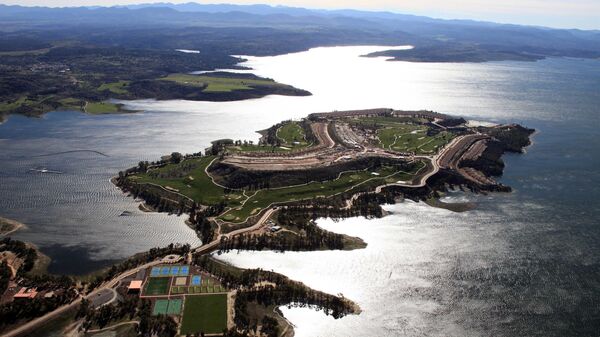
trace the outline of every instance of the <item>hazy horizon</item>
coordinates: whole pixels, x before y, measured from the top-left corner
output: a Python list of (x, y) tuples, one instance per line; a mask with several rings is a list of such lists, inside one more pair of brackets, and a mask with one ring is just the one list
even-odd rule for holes
[(592, 30), (600, 30), (600, 1), (586, 0), (563, 1), (557, 0), (510, 0), (499, 3), (493, 3), (483, 0), (461, 0), (450, 3), (438, 0), (406, 0), (401, 2), (389, 0), (376, 0), (367, 2), (356, 0), (345, 1), (341, 6), (337, 1), (325, 0), (244, 0), (222, 1), (192, 1), (184, 0), (162, 1), (118, 0), (80, 0), (76, 1), (60, 0), (45, 1), (41, 0), (22, 0), (18, 1), (0, 1), (0, 4), (11, 5), (57, 7), (100, 6), (130, 5), (147, 3), (168, 2), (177, 4), (193, 2), (203, 4), (237, 4), (241, 5), (264, 4), (274, 6), (282, 6), (299, 7), (313, 9), (350, 9), (374, 11), (387, 11), (397, 13), (420, 15), (445, 19), (463, 19), (515, 24), (541, 26), (553, 28), (569, 28)]

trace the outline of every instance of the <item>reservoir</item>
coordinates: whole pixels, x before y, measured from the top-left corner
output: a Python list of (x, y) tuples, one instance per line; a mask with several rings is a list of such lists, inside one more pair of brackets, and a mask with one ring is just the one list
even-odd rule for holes
[(476, 211), (454, 213), (411, 202), (385, 206), (391, 214), (381, 219), (319, 220), (319, 224), (327, 229), (362, 237), (369, 245), (365, 250), (302, 253), (232, 252), (219, 258), (239, 266), (272, 269), (317, 289), (346, 296), (361, 305), (363, 314), (334, 320), (310, 309), (283, 308), (285, 316), (296, 325), (297, 336), (592, 336), (599, 330), (600, 307), (597, 295), (600, 291), (600, 136), (600, 66), (599, 61), (555, 58), (534, 62), (497, 62), (477, 64), (455, 64), (392, 62), (385, 59), (359, 57), (382, 47), (335, 47), (273, 57), (249, 57), (245, 65), (255, 69), (255, 73), (314, 93), (308, 97), (273, 96), (240, 102), (135, 101), (127, 104), (142, 113), (92, 116), (73, 112), (53, 112), (39, 119), (11, 116), (0, 128), (0, 215), (28, 224), (28, 229), (16, 233), (13, 237), (34, 243), (53, 259), (51, 272), (81, 274), (143, 250), (173, 242), (200, 244), (194, 233), (184, 224), (186, 218), (138, 211), (138, 204), (110, 184), (109, 177), (141, 160), (154, 160), (173, 151), (196, 152), (205, 148), (211, 140), (222, 138), (257, 140), (257, 131), (285, 119), (300, 118), (312, 112), (365, 108), (428, 109), (488, 122), (519, 123), (539, 130), (526, 154), (505, 156), (507, 167), (502, 182), (515, 188), (512, 194), (471, 195), (455, 191), (445, 201), (475, 201)]

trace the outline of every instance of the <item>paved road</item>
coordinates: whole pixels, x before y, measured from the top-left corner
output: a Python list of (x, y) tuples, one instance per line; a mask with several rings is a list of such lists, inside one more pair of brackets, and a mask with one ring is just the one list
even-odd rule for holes
[(204, 254), (209, 252), (218, 247), (222, 237), (229, 238), (245, 233), (256, 230), (261, 228), (270, 217), (277, 209), (277, 207), (272, 207), (267, 210), (256, 223), (252, 226), (236, 230), (226, 234), (219, 234), (216, 239), (207, 244), (201, 246), (193, 250), (194, 253)]
[(97, 294), (91, 298), (87, 298), (90, 300), (91, 304), (94, 308), (97, 308), (110, 303), (114, 301), (116, 299), (117, 295), (116, 290), (107, 288), (100, 291)]
[[(107, 291), (110, 290), (122, 280), (143, 269), (156, 265), (161, 264), (163, 260), (158, 260), (150, 262), (127, 271), (114, 278), (110, 281), (102, 285), (84, 297), (81, 297), (72, 302), (16, 328), (2, 335), (1, 337), (15, 337), (20, 336), (30, 330), (40, 326), (47, 322), (76, 307), (80, 302), (82, 298), (84, 298), (103, 304), (95, 298), (99, 297), (113, 301), (112, 296), (108, 298)], [(453, 150), (454, 146), (458, 145), (466, 136), (459, 136), (454, 139), (436, 155), (432, 157), (422, 156), (415, 156), (415, 158), (430, 160), (433, 170), (422, 176), (418, 184), (393, 183), (377, 187), (376, 192), (380, 192), (382, 188), (389, 186), (400, 186), (416, 188), (425, 186), (427, 179), (436, 174), (440, 170), (439, 160), (449, 151)], [(262, 227), (268, 219), (277, 209), (277, 206), (268, 209), (257, 222), (256, 224), (250, 227), (239, 229), (226, 234), (219, 234), (217, 238), (209, 243), (193, 249), (193, 253), (206, 253), (211, 251), (218, 247), (222, 237), (230, 238), (234, 236), (256, 230)]]
[(62, 306), (53, 311), (26, 323), (2, 335), (2, 337), (12, 337), (25, 336), (27, 332), (40, 326), (56, 318), (72, 309), (75, 309), (80, 303), (82, 298), (93, 300), (100, 293), (104, 293), (107, 289), (111, 289), (122, 280), (143, 269), (162, 263), (162, 260), (158, 260), (150, 262), (127, 271), (114, 278), (110, 281), (105, 283), (86, 296), (81, 296), (72, 302)]

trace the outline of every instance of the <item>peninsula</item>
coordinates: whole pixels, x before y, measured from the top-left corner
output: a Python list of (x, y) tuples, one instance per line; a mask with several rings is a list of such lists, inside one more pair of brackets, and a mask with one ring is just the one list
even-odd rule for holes
[[(214, 141), (204, 152), (184, 155), (175, 152), (155, 162), (143, 162), (118, 174), (112, 181), (122, 189), (144, 200), (144, 210), (189, 214), (188, 223), (203, 241), (201, 246), (173, 245), (138, 254), (110, 268), (82, 279), (32, 275), (30, 269), (37, 256), (21, 242), (5, 239), (2, 244), (6, 257), (16, 256), (20, 267), (11, 273), (10, 266), (3, 264), (4, 292), (1, 331), (7, 336), (22, 336), (42, 328), (49, 322), (68, 322), (60, 330), (64, 333), (95, 335), (111, 330), (126, 335), (135, 332), (144, 336), (158, 335), (293, 336), (293, 327), (277, 311), (281, 305), (314, 307), (335, 318), (361, 313), (359, 306), (341, 294), (333, 295), (312, 289), (277, 273), (255, 269), (243, 270), (220, 262), (207, 254), (235, 249), (289, 251), (293, 250), (360, 249), (366, 246), (362, 239), (329, 232), (317, 226), (314, 220), (320, 217), (344, 218), (354, 216), (380, 217), (386, 215), (380, 205), (405, 198), (433, 201), (449, 188), (459, 186), (476, 192), (497, 191), (509, 192), (511, 188), (493, 180), (503, 172), (502, 153), (523, 151), (534, 131), (516, 124), (484, 126), (432, 111), (399, 111), (391, 109), (365, 110), (315, 113), (299, 121), (285, 121), (260, 132), (260, 141), (223, 139)], [(17, 313), (36, 305), (25, 317)]]
[(258, 142), (227, 139), (216, 140), (203, 153), (187, 154), (173, 153), (156, 162), (140, 162), (137, 166), (121, 172), (113, 180), (120, 188), (145, 201), (144, 209), (190, 214), (189, 224), (197, 231), (203, 242), (211, 242), (211, 249), (266, 249), (285, 250), (352, 249), (365, 246), (360, 239), (326, 232), (312, 223), (318, 217), (384, 216), (381, 205), (404, 197), (423, 201), (437, 198), (450, 187), (459, 186), (475, 192), (496, 191), (508, 192), (511, 188), (495, 181), (493, 177), (501, 175), (504, 167), (501, 157), (504, 152), (519, 152), (530, 143), (529, 136), (535, 131), (515, 124), (487, 126), (471, 125), (463, 119), (429, 111), (399, 111), (391, 109), (372, 109), (367, 110), (315, 113), (299, 121), (285, 121), (260, 132), (262, 136)]

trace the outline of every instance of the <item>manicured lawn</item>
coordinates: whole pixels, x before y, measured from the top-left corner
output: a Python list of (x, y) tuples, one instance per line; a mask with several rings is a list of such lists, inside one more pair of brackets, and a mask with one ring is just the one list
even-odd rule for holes
[[(248, 199), (242, 207), (241, 202), (246, 199), (240, 190), (225, 194), (224, 189), (214, 184), (204, 170), (215, 157), (210, 156), (195, 159), (189, 159), (178, 165), (170, 164), (146, 174), (138, 174), (129, 178), (138, 183), (150, 183), (169, 188), (187, 196), (199, 203), (205, 205), (214, 205), (222, 201), (231, 209), (220, 216), (220, 219), (228, 222), (239, 223), (244, 221), (250, 216), (256, 214), (273, 203), (303, 200), (319, 197), (328, 197), (351, 189), (358, 185), (368, 181), (368, 186), (392, 182), (393, 179), (411, 181), (415, 172), (404, 173), (400, 172), (394, 167), (382, 167), (373, 172), (368, 170), (343, 173), (338, 179), (324, 182), (314, 182), (307, 185), (265, 190), (261, 190), (257, 192), (247, 192)], [(147, 185), (151, 188), (161, 189), (160, 188)], [(399, 175), (405, 175), (400, 179)], [(202, 286), (208, 286), (203, 282)], [(393, 174), (393, 177), (387, 177)]]
[[(306, 146), (308, 145), (305, 140), (305, 132), (299, 124), (295, 122), (290, 122), (281, 126), (277, 131), (277, 136), (286, 146), (290, 146), (299, 147)], [(293, 145), (294, 142), (298, 142), (301, 144)]]
[[(147, 174), (138, 174), (133, 178), (138, 183), (151, 183), (175, 189), (199, 203), (205, 205), (213, 205), (223, 201), (230, 205), (239, 205), (243, 197), (239, 193), (232, 193), (226, 194), (224, 189), (214, 184), (205, 171), (206, 167), (210, 164), (215, 157), (213, 156), (202, 157), (202, 158), (188, 160), (183, 163), (194, 165), (193, 168), (182, 177), (178, 177), (180, 168), (178, 165), (171, 164), (153, 171), (158, 173), (159, 176), (155, 178)], [(166, 176), (162, 178), (161, 174)]]
[(198, 334), (202, 332), (206, 334), (213, 333), (220, 333), (227, 328), (227, 294), (216, 294), (214, 295), (206, 295), (186, 296), (184, 307), (183, 317), (180, 331), (182, 335), (191, 334)]
[(164, 80), (171, 81), (190, 86), (206, 87), (202, 92), (230, 92), (236, 90), (247, 90), (252, 89), (252, 86), (274, 86), (279, 84), (273, 81), (266, 80), (239, 78), (235, 78), (217, 77), (197, 75), (185, 74), (172, 74), (162, 79)]
[(443, 131), (436, 135), (432, 136), (427, 136), (427, 127), (418, 125), (412, 125), (409, 124), (405, 125), (388, 127), (378, 130), (377, 134), (383, 148), (401, 152), (413, 152), (417, 154), (431, 154), (436, 153), (438, 149), (450, 141), (454, 136), (451, 132)]
[(380, 175), (374, 175), (372, 171), (365, 171), (347, 172), (342, 174), (339, 179), (323, 182), (315, 182), (307, 185), (278, 189), (260, 190), (246, 202), (241, 209), (233, 209), (221, 218), (227, 217), (228, 220), (235, 216), (235, 222), (242, 222), (249, 216), (257, 213), (256, 209), (261, 210), (276, 202), (294, 201), (314, 198), (315, 197), (328, 197), (347, 190), (362, 182), (369, 181), (377, 182), (378, 184), (385, 183), (384, 178), (396, 172), (395, 168), (389, 167), (382, 167), (374, 172)]
[(170, 278), (166, 277), (168, 278), (150, 278), (147, 283), (145, 290), (144, 295), (164, 295), (168, 293)]

